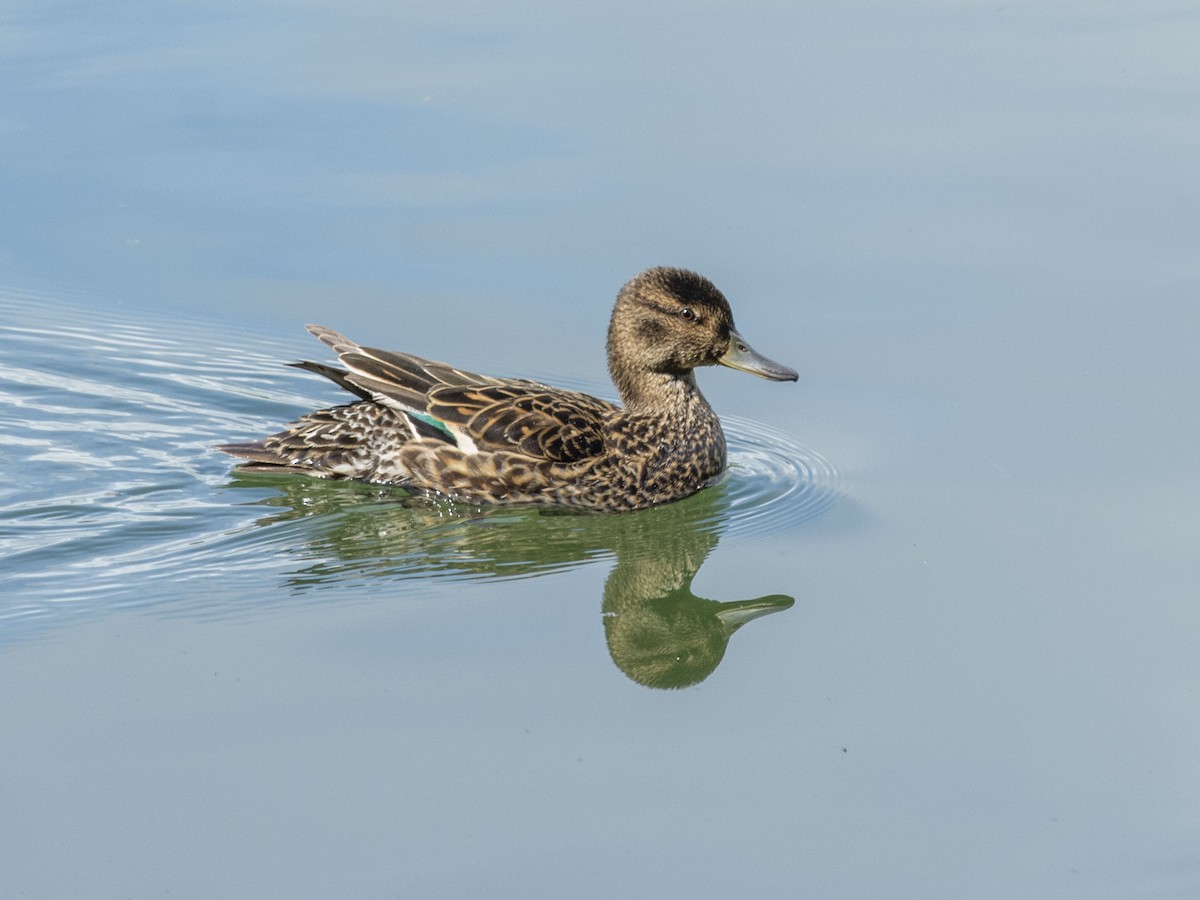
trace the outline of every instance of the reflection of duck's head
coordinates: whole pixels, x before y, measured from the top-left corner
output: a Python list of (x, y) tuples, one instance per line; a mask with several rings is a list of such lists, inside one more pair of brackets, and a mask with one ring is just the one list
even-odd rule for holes
[(731, 635), (744, 624), (754, 618), (791, 607), (795, 600), (783, 595), (772, 595), (750, 600), (721, 603), (695, 596), (690, 589), (691, 573), (684, 585), (656, 597), (638, 596), (636, 592), (624, 593), (626, 579), (619, 576), (620, 562), (605, 585), (604, 620), (606, 638), (613, 662), (631, 679), (650, 688), (682, 688), (704, 681), (721, 662)]
[[(793, 606), (792, 598), (777, 594), (752, 600), (722, 603), (698, 597), (690, 589), (694, 576), (720, 537), (701, 495), (682, 502), (630, 516), (616, 548), (616, 562), (605, 584), (603, 607), (606, 639), (613, 662), (631, 679), (648, 687), (667, 688), (685, 687), (703, 681), (721, 662), (730, 636), (748, 620)], [(723, 508), (720, 486), (707, 494)]]

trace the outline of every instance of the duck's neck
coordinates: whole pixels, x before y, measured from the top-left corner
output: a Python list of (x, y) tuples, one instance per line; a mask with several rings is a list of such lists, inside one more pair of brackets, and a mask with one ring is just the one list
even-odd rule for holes
[(697, 385), (693, 371), (678, 373), (643, 371), (611, 372), (612, 376), (626, 410), (633, 414), (667, 415), (685, 410), (696, 402), (707, 405)]

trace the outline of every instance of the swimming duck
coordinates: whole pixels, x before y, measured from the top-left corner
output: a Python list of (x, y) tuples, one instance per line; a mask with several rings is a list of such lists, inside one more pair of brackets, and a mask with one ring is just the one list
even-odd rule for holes
[(472, 504), (542, 504), (618, 513), (685, 498), (713, 482), (726, 468), (726, 444), (719, 420), (697, 387), (693, 369), (718, 363), (776, 381), (796, 381), (798, 373), (755, 352), (735, 329), (728, 301), (708, 279), (687, 270), (660, 266), (637, 274), (618, 293), (607, 334), (608, 368), (623, 405), (532, 381), (483, 376), (409, 354), (367, 348), (328, 328), (309, 324), (307, 330), (336, 353), (344, 368), (306, 360), (292, 365), (323, 375), (357, 397), (356, 402), (308, 413), (277, 434), (256, 441), (224, 445), (219, 449), (245, 460), (242, 471), (288, 473), (398, 485)]

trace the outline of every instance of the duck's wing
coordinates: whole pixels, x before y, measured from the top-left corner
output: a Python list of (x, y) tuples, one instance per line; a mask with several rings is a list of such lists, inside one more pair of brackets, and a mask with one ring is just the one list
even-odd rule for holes
[(583, 393), (555, 388), (532, 381), (498, 380), (490, 383), (439, 387), (430, 392), (427, 413), (460, 436), (459, 445), (465, 448), (466, 438), (479, 450), (506, 450), (542, 460), (561, 462), (575, 462), (604, 454), (605, 419), (617, 410), (613, 404)]
[(305, 368), (320, 372), (354, 393), (408, 414), (421, 436), (448, 438), (467, 452), (505, 450), (548, 461), (575, 462), (604, 453), (604, 419), (616, 410), (615, 405), (583, 393), (559, 389), (531, 381), (504, 379), (481, 375), (409, 354), (364, 347), (333, 330), (312, 324), (307, 330), (336, 352), (346, 371), (316, 364), (301, 364)]
[(300, 363), (300, 367), (319, 372), (357, 395), (406, 412), (425, 412), (429, 391), (440, 386), (460, 386), (472, 384), (499, 384), (502, 380), (465, 371), (446, 364), (425, 359), (415, 355), (364, 347), (332, 329), (312, 324), (305, 326), (309, 332), (336, 352), (346, 371), (316, 363)]

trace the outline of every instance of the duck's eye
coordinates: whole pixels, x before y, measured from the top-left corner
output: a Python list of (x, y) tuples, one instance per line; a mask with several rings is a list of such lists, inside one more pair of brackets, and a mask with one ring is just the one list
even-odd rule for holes
[(697, 315), (690, 307), (683, 307), (679, 312), (680, 317), (686, 321), (694, 321), (698, 319)]

